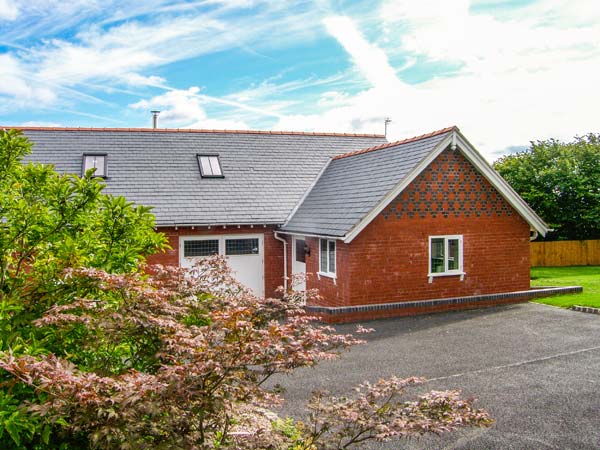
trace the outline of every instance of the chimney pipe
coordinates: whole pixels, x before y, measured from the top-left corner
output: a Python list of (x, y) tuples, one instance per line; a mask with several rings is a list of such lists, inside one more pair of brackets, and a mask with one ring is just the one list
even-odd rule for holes
[(153, 118), (152, 122), (153, 124), (153, 129), (156, 129), (157, 127), (158, 120), (158, 116), (160, 113), (160, 111), (156, 110), (152, 110), (154, 111), (151, 111)]

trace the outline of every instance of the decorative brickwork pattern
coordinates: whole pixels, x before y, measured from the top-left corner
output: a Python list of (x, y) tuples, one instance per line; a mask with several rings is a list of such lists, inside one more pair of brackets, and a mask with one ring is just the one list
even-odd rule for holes
[(443, 151), (437, 159), (412, 182), (411, 189), (406, 190), (393, 201), (383, 212), (383, 217), (387, 219), (394, 217), (399, 219), (419, 217), (444, 218), (463, 216), (467, 218), (473, 217), (510, 216), (515, 213), (513, 209), (480, 173), (474, 170), (472, 165), (457, 151), (448, 150)]

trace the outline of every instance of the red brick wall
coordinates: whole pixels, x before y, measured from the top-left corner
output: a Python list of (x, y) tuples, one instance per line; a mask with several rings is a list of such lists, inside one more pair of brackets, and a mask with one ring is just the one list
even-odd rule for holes
[(309, 238), (307, 240), (307, 244), (311, 250), (309, 255), (306, 256), (307, 280), (307, 288), (312, 289), (317, 288), (323, 298), (321, 305), (334, 306), (340, 306), (346, 304), (346, 300), (350, 295), (350, 282), (351, 280), (349, 270), (350, 265), (348, 264), (350, 256), (349, 251), (350, 247), (336, 240), (336, 279), (318, 274), (319, 270), (319, 238)]
[[(337, 285), (333, 285), (328, 279), (315, 280), (311, 285), (320, 289), (324, 297), (323, 306), (358, 305), (507, 292), (529, 289), (529, 226), (518, 214), (473, 167), (460, 153), (446, 150), (423, 172), (370, 224), (349, 244), (338, 243), (337, 267), (338, 275)], [(462, 282), (459, 276), (434, 277), (431, 284), (428, 279), (429, 239), (433, 235), (463, 235), (464, 270), (466, 274)], [(318, 251), (310, 257), (310, 268), (318, 267)], [(318, 249), (318, 243), (314, 242), (314, 248)]]
[(263, 234), (264, 238), (264, 259), (265, 281), (265, 296), (273, 296), (277, 287), (283, 284), (283, 244), (275, 239), (273, 234), (274, 228), (270, 226), (266, 228), (259, 226), (252, 227), (244, 226), (239, 228), (236, 226), (228, 226), (224, 229), (221, 225), (209, 229), (206, 227), (196, 227), (193, 229), (190, 227), (179, 227), (176, 229), (173, 227), (162, 227), (157, 230), (166, 235), (172, 249), (165, 252), (150, 256), (148, 259), (148, 264), (159, 264), (177, 266), (179, 265), (179, 236), (238, 234)]

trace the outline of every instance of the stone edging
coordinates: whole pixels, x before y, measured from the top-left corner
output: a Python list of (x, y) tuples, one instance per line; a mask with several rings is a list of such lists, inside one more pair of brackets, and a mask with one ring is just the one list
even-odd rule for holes
[(521, 299), (525, 301), (530, 299), (563, 294), (571, 294), (583, 292), (582, 286), (569, 286), (567, 287), (541, 287), (524, 291), (519, 291), (504, 293), (459, 297), (426, 300), (386, 303), (367, 305), (359, 305), (332, 307), (327, 306), (311, 305), (305, 306), (305, 310), (310, 313), (318, 313), (330, 315), (336, 315), (371, 311), (394, 310), (398, 310), (410, 308), (421, 308), (434, 307), (444, 305), (457, 305), (464, 304), (477, 305), (478, 303), (501, 300), (508, 300), (513, 299), (517, 301)]
[(569, 309), (580, 312), (587, 313), (596, 314), (600, 314), (600, 309), (598, 308), (584, 306), (574, 305), (569, 308)]

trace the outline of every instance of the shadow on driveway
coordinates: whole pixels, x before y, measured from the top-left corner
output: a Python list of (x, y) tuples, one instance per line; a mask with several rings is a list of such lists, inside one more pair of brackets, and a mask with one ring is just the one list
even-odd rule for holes
[[(414, 440), (369, 445), (361, 448), (386, 449), (410, 448), (487, 449), (580, 449), (600, 448), (600, 317), (533, 303), (526, 303), (501, 307), (368, 322), (363, 325), (377, 329), (365, 338), (369, 344), (352, 348), (336, 361), (324, 362), (314, 369), (302, 369), (291, 375), (274, 380), (284, 387), (286, 403), (279, 414), (301, 418), (306, 400), (312, 390), (326, 390), (334, 394), (348, 393), (352, 387), (364, 381), (395, 375), (400, 377), (423, 376), (430, 380), (425, 386), (426, 390), (461, 389), (464, 396), (479, 398), (478, 406), (489, 411), (497, 423), (489, 429), (471, 429), (438, 437), (430, 436)], [(335, 327), (341, 332), (352, 332), (354, 325), (342, 325)]]

